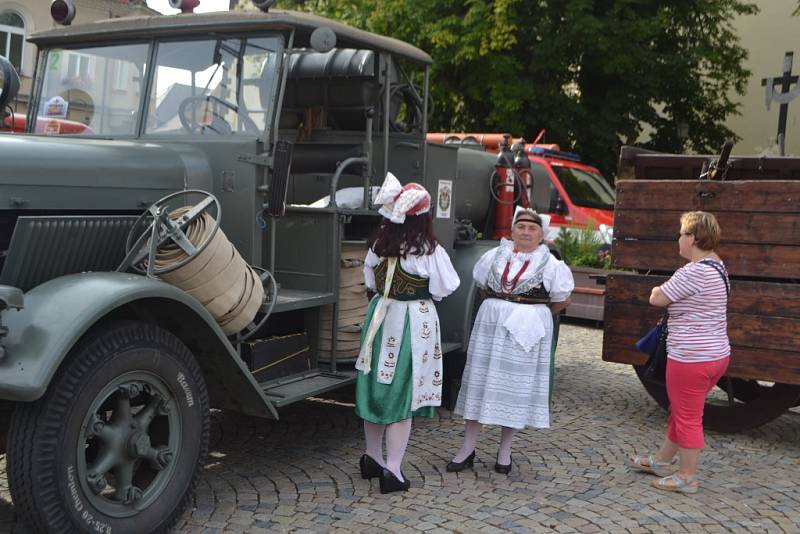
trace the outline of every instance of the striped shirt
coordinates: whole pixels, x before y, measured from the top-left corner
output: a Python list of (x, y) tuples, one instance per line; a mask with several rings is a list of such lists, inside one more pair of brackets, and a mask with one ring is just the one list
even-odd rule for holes
[[(669, 314), (667, 347), (668, 357), (674, 360), (688, 363), (714, 361), (730, 356), (730, 347), (727, 332), (727, 302), (726, 283), (713, 266), (697, 262), (690, 262), (681, 268), (665, 283), (661, 286), (662, 293), (672, 302), (668, 307)], [(714, 262), (726, 273), (724, 265), (720, 262)]]

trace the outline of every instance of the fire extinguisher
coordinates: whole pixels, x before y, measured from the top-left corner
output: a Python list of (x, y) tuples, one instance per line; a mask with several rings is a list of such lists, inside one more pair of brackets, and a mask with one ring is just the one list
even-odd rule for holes
[(531, 163), (525, 149), (525, 140), (521, 139), (510, 148), (514, 154), (513, 168), (519, 178), (522, 189), (520, 197), (520, 205), (525, 208), (531, 207), (533, 178), (531, 172)]
[(515, 200), (515, 192), (514, 188), (515, 180), (513, 166), (513, 154), (510, 149), (508, 135), (504, 135), (504, 139), (500, 144), (495, 170), (497, 177), (497, 192), (492, 191), (496, 203), (495, 212), (494, 239), (507, 238), (511, 237), (511, 229)]

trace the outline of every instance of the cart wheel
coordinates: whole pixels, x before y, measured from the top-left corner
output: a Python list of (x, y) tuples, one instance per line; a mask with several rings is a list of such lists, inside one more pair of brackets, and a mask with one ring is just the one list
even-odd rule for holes
[[(703, 424), (706, 429), (726, 433), (741, 432), (757, 428), (775, 419), (791, 408), (797, 405), (800, 400), (800, 386), (796, 385), (723, 377), (709, 395), (705, 403)], [(668, 409), (669, 404), (665, 384), (661, 381), (644, 378), (642, 368), (634, 366), (639, 379), (652, 398), (664, 409)]]
[[(207, 247), (219, 229), (221, 222), (221, 207), (217, 198), (210, 193), (200, 190), (184, 190), (166, 196), (152, 204), (137, 220), (130, 229), (126, 242), (126, 256), (118, 270), (122, 272), (130, 268), (152, 277), (162, 275), (178, 269), (190, 261)], [(185, 233), (185, 229), (205, 212), (209, 212), (214, 221), (214, 225), (202, 242), (194, 246)], [(169, 245), (179, 247), (187, 254), (184, 259), (170, 264), (169, 268), (157, 269), (153, 260), (158, 249)], [(191, 209), (174, 221), (168, 215), (175, 210), (190, 205)]]

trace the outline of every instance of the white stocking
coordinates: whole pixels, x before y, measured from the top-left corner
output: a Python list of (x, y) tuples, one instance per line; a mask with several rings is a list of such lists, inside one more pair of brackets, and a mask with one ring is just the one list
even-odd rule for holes
[(482, 425), (478, 421), (472, 420), (465, 420), (464, 440), (461, 448), (453, 459), (454, 462), (462, 462), (475, 450), (477, 439), (480, 433)]
[(385, 462), (383, 456), (383, 438), (386, 425), (372, 423), (365, 420), (364, 423), (364, 430), (366, 445), (366, 454), (368, 455), (378, 463), (383, 466), (385, 466)]
[(401, 474), (401, 465), (406, 449), (409, 440), (412, 422), (413, 419), (409, 418), (404, 420), (387, 425), (386, 430), (386, 441), (387, 455), (386, 468), (394, 474), (400, 482), (404, 480)]
[(502, 427), (501, 438), (497, 458), (497, 463), (504, 465), (508, 465), (511, 461), (511, 447), (512, 439), (517, 429), (506, 427)]

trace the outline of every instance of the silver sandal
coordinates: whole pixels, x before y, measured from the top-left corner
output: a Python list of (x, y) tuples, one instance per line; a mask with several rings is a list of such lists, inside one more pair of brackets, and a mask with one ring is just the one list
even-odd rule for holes
[(676, 461), (674, 457), (671, 462), (663, 462), (657, 461), (655, 455), (637, 455), (628, 458), (626, 464), (629, 468), (657, 476), (664, 477), (673, 472), (672, 467)]
[(652, 486), (662, 490), (686, 494), (696, 494), (699, 488), (699, 484), (694, 476), (688, 480), (684, 480), (675, 473), (671, 475), (657, 480), (652, 481)]

